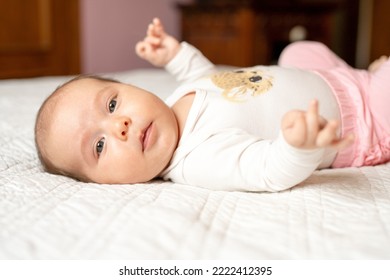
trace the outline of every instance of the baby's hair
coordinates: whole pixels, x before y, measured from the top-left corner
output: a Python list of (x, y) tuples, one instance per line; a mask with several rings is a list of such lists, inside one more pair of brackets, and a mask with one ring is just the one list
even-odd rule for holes
[(93, 79), (105, 82), (121, 83), (117, 80), (113, 79), (95, 75), (80, 75), (73, 78), (59, 86), (45, 99), (40, 108), (37, 114), (36, 119), (34, 131), (35, 135), (35, 144), (39, 160), (41, 163), (45, 171), (54, 174), (67, 176), (75, 179), (81, 181), (87, 182), (89, 180), (80, 174), (76, 174), (70, 173), (57, 167), (49, 158), (45, 153), (44, 148), (49, 131), (49, 128), (51, 124), (51, 118), (52, 112), (55, 108), (56, 103), (60, 100), (62, 95), (66, 94), (66, 90), (64, 90), (67, 86), (77, 81), (85, 79)]

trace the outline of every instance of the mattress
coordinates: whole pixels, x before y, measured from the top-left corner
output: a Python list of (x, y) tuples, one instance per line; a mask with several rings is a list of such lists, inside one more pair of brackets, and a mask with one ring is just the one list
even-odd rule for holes
[[(372, 167), (336, 169), (317, 171), (304, 182), (293, 188), (279, 193), (259, 193), (214, 191), (198, 187), (157, 180), (142, 184), (126, 185), (106, 185), (80, 182), (61, 176), (48, 174), (43, 171), (37, 158), (33, 137), (35, 114), (45, 97), (69, 77), (44, 77), (40, 78), (0, 81), (0, 259), (390, 259), (390, 163)], [(167, 97), (178, 84), (161, 69), (141, 69), (105, 75), (148, 89), (163, 98)]]

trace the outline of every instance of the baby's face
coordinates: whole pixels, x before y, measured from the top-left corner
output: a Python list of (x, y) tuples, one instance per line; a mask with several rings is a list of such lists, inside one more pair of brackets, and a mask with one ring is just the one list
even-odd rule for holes
[(47, 153), (56, 166), (65, 171), (78, 174), (94, 182), (101, 183), (135, 183), (148, 181), (157, 176), (168, 164), (177, 145), (178, 137), (178, 131), (176, 119), (170, 108), (166, 106), (164, 102), (154, 95), (136, 87), (119, 83), (102, 81), (88, 78), (76, 81), (66, 86), (63, 90), (67, 91), (60, 99), (53, 113), (53, 120), (48, 139), (45, 146)]

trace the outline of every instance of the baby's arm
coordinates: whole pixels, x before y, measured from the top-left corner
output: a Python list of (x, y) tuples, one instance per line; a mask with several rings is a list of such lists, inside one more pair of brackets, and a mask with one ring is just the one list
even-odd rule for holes
[(163, 67), (170, 73), (180, 82), (188, 82), (212, 73), (216, 71), (214, 64), (209, 61), (201, 52), (191, 45), (185, 42), (180, 43), (173, 37), (166, 33), (160, 20), (155, 18), (152, 23), (148, 26), (147, 35), (144, 40), (137, 43), (136, 48), (136, 53), (142, 58), (148, 61), (153, 65)]
[(166, 33), (163, 26), (161, 22), (158, 18), (154, 18), (152, 22), (147, 29), (147, 35), (144, 40), (137, 43), (135, 49), (138, 56), (146, 60), (152, 64), (159, 67), (163, 67), (178, 53), (180, 49), (180, 45), (178, 41), (173, 37)]
[[(293, 187), (308, 178), (319, 165), (323, 158), (325, 149), (321, 148), (308, 150), (296, 148), (288, 144), (281, 133), (275, 140), (265, 140), (240, 129), (229, 128), (217, 131), (212, 135), (207, 135), (206, 139), (199, 142), (194, 150), (185, 155), (181, 160), (180, 156), (174, 160), (168, 175), (164, 175), (164, 179), (171, 179), (176, 182), (211, 188), (216, 190), (253, 191), (281, 191)], [(179, 163), (180, 168), (171, 168)]]
[(327, 121), (319, 115), (318, 108), (318, 100), (313, 100), (307, 112), (295, 110), (287, 113), (283, 116), (281, 127), (283, 135), (287, 143), (294, 147), (301, 149), (312, 149), (328, 147), (339, 149), (344, 148), (352, 144), (354, 138), (353, 135), (348, 135), (342, 138), (336, 135), (339, 125), (336, 120)]

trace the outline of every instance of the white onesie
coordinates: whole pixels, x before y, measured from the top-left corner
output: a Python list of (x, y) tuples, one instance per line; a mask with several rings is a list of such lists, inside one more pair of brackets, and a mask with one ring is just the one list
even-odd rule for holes
[(169, 166), (161, 174), (164, 179), (180, 183), (220, 190), (265, 191), (280, 191), (291, 187), (305, 180), (317, 168), (329, 167), (335, 158), (336, 151), (328, 149), (305, 150), (292, 147), (284, 139), (280, 130), (282, 116), (287, 112), (294, 109), (307, 110), (310, 100), (317, 99), (320, 105), (320, 114), (328, 119), (340, 119), (339, 107), (331, 89), (323, 79), (314, 73), (294, 68), (284, 68), (276, 66), (261, 66), (217, 72), (215, 67), (197, 49), (186, 43), (182, 43), (180, 51), (165, 68), (183, 83), (166, 101), (169, 106), (173, 105), (182, 97), (191, 92), (196, 92), (193, 104), (188, 115), (183, 133)]

